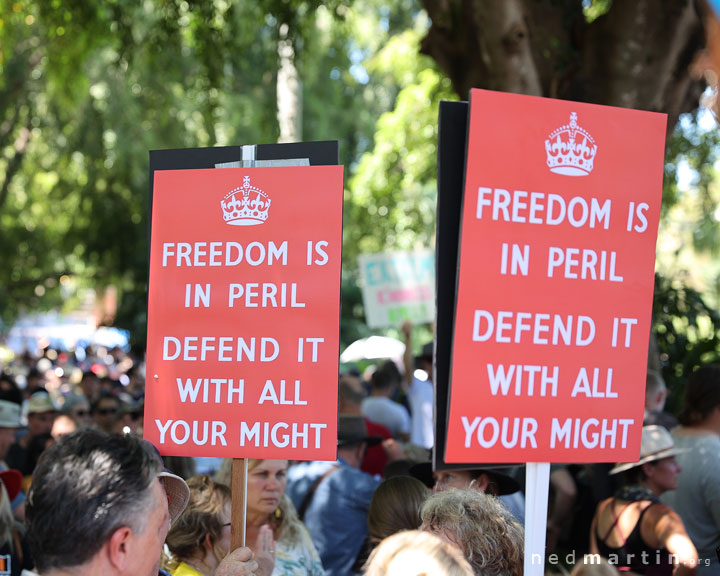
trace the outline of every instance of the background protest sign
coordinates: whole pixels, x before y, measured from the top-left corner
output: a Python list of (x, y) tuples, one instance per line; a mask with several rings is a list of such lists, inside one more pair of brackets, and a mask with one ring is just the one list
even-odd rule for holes
[(155, 171), (154, 182), (149, 301), (146, 418), (145, 437), (167, 455), (335, 460), (336, 454), (336, 411), (342, 204), (342, 166)]
[(434, 318), (435, 292), (435, 268), (434, 253), (428, 249), (410, 252), (393, 252), (374, 254), (364, 254), (359, 256), (359, 264), (363, 297), (367, 323), (370, 328), (396, 326), (407, 320), (417, 323), (432, 322)]
[(654, 255), (661, 196), (665, 119), (664, 115), (576, 103), (476, 90), (472, 92), (461, 231), (459, 269), (452, 357), (445, 457), (446, 462), (577, 462), (628, 461), (638, 458), (653, 284)]

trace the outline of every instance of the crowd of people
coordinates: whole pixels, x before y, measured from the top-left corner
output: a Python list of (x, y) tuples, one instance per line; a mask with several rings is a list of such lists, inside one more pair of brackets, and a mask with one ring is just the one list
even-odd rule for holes
[[(520, 467), (477, 466), (471, 469), (433, 469), (429, 452), (433, 445), (432, 344), (417, 359), (407, 353), (402, 367), (389, 360), (362, 374), (351, 371), (339, 374), (337, 462), (296, 462), (256, 459), (248, 461), (246, 505), (246, 546), (231, 552), (231, 460), (210, 469), (191, 458), (164, 458), (142, 438), (144, 385), (142, 365), (122, 350), (84, 350), (82, 356), (46, 348), (40, 358), (29, 354), (6, 364), (0, 376), (0, 575), (111, 574), (137, 576), (324, 575), (450, 575), (521, 576), (524, 562), (524, 470)], [(648, 371), (645, 421), (639, 462), (610, 465), (554, 465), (551, 470), (547, 534), (547, 572), (583, 574), (720, 574), (717, 549), (720, 545), (720, 366), (703, 366), (694, 372), (685, 386), (684, 408), (677, 418), (663, 411), (667, 391), (659, 374)], [(404, 326), (408, 351), (412, 349), (410, 326)], [(427, 369), (428, 380), (417, 377), (415, 368)]]

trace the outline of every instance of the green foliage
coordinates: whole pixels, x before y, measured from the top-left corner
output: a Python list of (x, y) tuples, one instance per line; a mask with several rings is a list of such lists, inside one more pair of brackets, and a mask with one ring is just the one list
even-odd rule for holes
[(583, 12), (587, 21), (592, 22), (609, 11), (612, 5), (612, 0), (583, 0)]
[(437, 132), (438, 103), (442, 99), (455, 99), (450, 84), (424, 57), (418, 54), (419, 33), (408, 31), (396, 37), (383, 48), (373, 60), (371, 70), (382, 70), (391, 75), (402, 88), (392, 111), (381, 116), (377, 123), (374, 149), (363, 156), (350, 182), (345, 201), (345, 221), (353, 224), (344, 228), (344, 254), (346, 266), (355, 267), (358, 254), (378, 252), (384, 250), (402, 250), (432, 246), (435, 228)]
[(702, 295), (680, 279), (669, 279), (657, 274), (655, 280), (655, 294), (653, 304), (653, 331), (657, 340), (663, 367), (663, 376), (671, 392), (667, 406), (670, 411), (677, 412), (681, 407), (681, 391), (687, 378), (695, 368), (703, 364), (720, 361), (720, 314), (704, 302)]
[[(148, 149), (274, 142), (278, 135), (275, 92), (280, 28), (287, 25), (303, 85), (304, 140), (340, 139), (343, 163), (352, 171), (362, 154), (372, 149), (376, 118), (392, 107), (400, 87), (389, 72), (368, 70), (364, 63), (401, 28), (408, 28), (418, 15), (414, 0), (404, 0), (389, 8), (374, 0), (359, 7), (338, 1), (270, 0), (240, 3), (217, 0), (0, 0), (0, 239), (3, 261), (0, 271), (0, 317), (9, 325), (20, 310), (35, 310), (77, 300), (82, 289), (117, 286), (121, 305), (116, 322), (144, 339), (148, 214)], [(60, 277), (71, 278), (60, 291)], [(350, 321), (348, 331), (360, 329)]]

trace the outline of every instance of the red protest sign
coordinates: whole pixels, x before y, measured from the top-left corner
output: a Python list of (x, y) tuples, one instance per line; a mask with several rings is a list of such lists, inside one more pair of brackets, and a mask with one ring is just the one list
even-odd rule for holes
[(148, 316), (148, 345), (144, 436), (166, 455), (335, 460), (336, 456), (337, 377), (338, 368), (343, 168), (336, 166), (155, 171), (154, 180)]
[(651, 316), (655, 247), (660, 210), (666, 121), (664, 115), (571, 102), (475, 90), (472, 94), (461, 233), (456, 318), (454, 327), (446, 462), (581, 462), (630, 461), (638, 457), (643, 415), (644, 387)]

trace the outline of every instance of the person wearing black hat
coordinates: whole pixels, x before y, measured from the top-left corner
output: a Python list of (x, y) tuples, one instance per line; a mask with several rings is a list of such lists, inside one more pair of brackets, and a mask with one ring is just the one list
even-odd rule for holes
[(378, 444), (382, 439), (377, 436), (369, 436), (363, 416), (357, 415), (341, 414), (338, 419), (338, 459), (335, 463), (325, 462), (301, 462), (288, 470), (288, 482), (286, 490), (308, 530), (321, 558), (327, 576), (343, 576), (361, 573), (361, 558), (368, 536), (367, 515), (370, 503), (379, 481), (359, 469), (367, 446)]
[(470, 468), (453, 468), (433, 471), (431, 462), (425, 462), (414, 465), (410, 470), (410, 474), (421, 481), (427, 486), (438, 492), (453, 488), (460, 489), (471, 489), (498, 497), (503, 506), (509, 511), (518, 522), (524, 523), (524, 509), (525, 501), (518, 482), (511, 475), (513, 467), (503, 467), (481, 466)]

